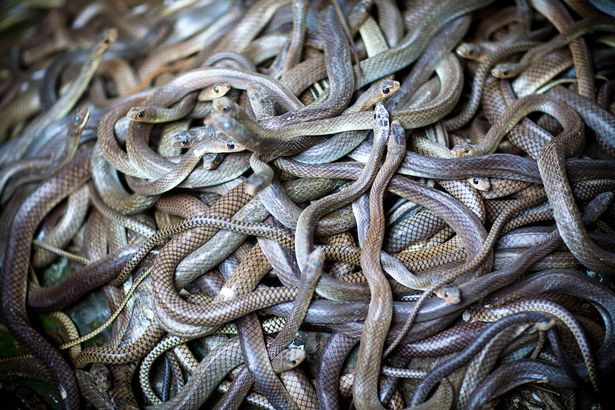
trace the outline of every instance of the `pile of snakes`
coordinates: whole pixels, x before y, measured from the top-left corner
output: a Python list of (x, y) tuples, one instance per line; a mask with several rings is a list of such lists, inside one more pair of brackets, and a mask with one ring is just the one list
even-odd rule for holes
[(182, 0), (8, 1), (0, 6), (0, 256), (1, 266), (0, 397), (9, 408), (328, 409), (609, 408), (615, 365), (615, 5), (603, 0), (429, 1), (355, 0)]

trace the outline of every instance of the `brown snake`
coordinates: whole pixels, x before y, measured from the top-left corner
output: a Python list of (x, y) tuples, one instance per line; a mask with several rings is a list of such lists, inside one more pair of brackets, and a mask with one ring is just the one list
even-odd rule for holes
[(384, 277), (380, 264), (379, 255), (384, 236), (383, 211), (382, 199), (387, 185), (401, 162), (405, 153), (405, 136), (403, 130), (398, 122), (394, 121), (390, 125), (386, 157), (382, 167), (377, 174), (372, 185), (369, 202), (370, 210), (370, 224), (369, 231), (363, 245), (363, 251), (361, 257), (361, 265), (370, 287), (371, 298), (370, 305), (364, 326), (355, 371), (355, 377), (353, 389), (355, 403), (360, 408), (364, 406), (374, 408), (381, 407), (377, 392), (378, 374), (372, 370), (378, 368), (392, 314), (392, 296), (390, 288)]

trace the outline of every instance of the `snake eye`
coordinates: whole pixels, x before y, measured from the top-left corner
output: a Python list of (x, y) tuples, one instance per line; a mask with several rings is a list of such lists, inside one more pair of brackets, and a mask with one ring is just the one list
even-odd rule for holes
[(184, 145), (188, 145), (189, 143), (189, 139), (190, 138), (186, 137), (182, 140), (182, 144)]
[(137, 113), (138, 118), (144, 118), (145, 116), (145, 111), (142, 110)]
[(510, 70), (507, 68), (502, 68), (501, 70), (501, 74), (504, 76), (508, 76), (510, 74)]
[(470, 153), (470, 149), (468, 148), (466, 148), (462, 151), (466, 154), (469, 154)]
[(227, 148), (231, 150), (235, 148), (235, 144), (234, 144), (230, 142), (229, 142), (226, 144)]
[(215, 86), (213, 89), (213, 90), (215, 93), (219, 93), (219, 91), (220, 91), (218, 86)]
[(388, 87), (384, 87), (382, 90), (383, 93), (385, 94), (389, 94), (390, 92), (390, 88)]
[(78, 114), (74, 116), (74, 123), (79, 124), (82, 120), (81, 116)]
[(479, 183), (479, 182), (478, 178), (474, 177), (473, 179), (473, 183), (476, 185), (480, 184)]

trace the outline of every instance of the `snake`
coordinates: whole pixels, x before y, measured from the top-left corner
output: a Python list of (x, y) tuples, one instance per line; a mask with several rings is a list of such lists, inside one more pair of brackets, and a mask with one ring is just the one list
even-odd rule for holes
[(384, 237), (383, 209), (382, 200), (386, 187), (403, 158), (405, 153), (405, 136), (400, 124), (394, 121), (390, 125), (390, 133), (388, 137), (387, 154), (382, 166), (376, 175), (371, 189), (369, 202), (370, 214), (369, 232), (363, 244), (363, 251), (361, 255), (361, 266), (369, 284), (371, 297), (370, 304), (365, 322), (355, 369), (355, 378), (353, 386), (353, 396), (357, 407), (366, 407), (377, 408), (381, 406), (377, 391), (378, 373), (372, 370), (381, 367), (373, 365), (379, 363), (384, 345), (387, 328), (390, 324), (392, 313), (392, 296), (390, 288), (384, 277), (380, 263), (379, 253)]

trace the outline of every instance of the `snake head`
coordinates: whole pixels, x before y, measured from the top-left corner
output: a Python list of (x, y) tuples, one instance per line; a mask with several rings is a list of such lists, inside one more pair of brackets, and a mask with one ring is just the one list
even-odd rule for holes
[(245, 147), (237, 142), (229, 136), (218, 132), (212, 136), (204, 139), (197, 144), (198, 148), (191, 148), (194, 150), (194, 154), (200, 157), (207, 153), (231, 153), (245, 150)]
[(476, 155), (476, 151), (475, 147), (471, 144), (466, 143), (462, 143), (454, 146), (451, 151), (454, 156), (457, 157), (472, 156)]
[(198, 94), (197, 99), (199, 101), (211, 101), (217, 98), (223, 97), (230, 91), (231, 87), (230, 83), (226, 82), (219, 82), (205, 88)]
[(215, 138), (217, 131), (215, 127), (211, 126), (207, 126), (203, 127), (196, 127), (185, 130), (177, 133), (172, 136), (172, 146), (176, 148), (190, 148), (195, 145), (195, 144), (204, 140), (210, 140)]
[(457, 47), (456, 52), (459, 56), (463, 58), (468, 60), (480, 62), (485, 57), (486, 53), (484, 48), (477, 44), (473, 43), (462, 43)]
[(434, 292), (438, 297), (446, 301), (451, 304), (456, 304), (460, 303), (461, 299), (461, 292), (457, 286), (450, 285), (446, 285), (438, 289)]
[(233, 139), (225, 135), (221, 135), (218, 133), (214, 139), (215, 143), (217, 147), (216, 152), (230, 153), (243, 151), (247, 148), (241, 144), (237, 142)]
[[(263, 153), (268, 153), (271, 149), (270, 145), (261, 142), (256, 138), (254, 133), (232, 116), (221, 112), (214, 111), (210, 116), (212, 123), (217, 129), (219, 134), (223, 134), (231, 138), (238, 146), (241, 150), (247, 148), (254, 152)], [(227, 152), (234, 152), (232, 151), (224, 151)]]
[(381, 95), (382, 98), (387, 98), (391, 96), (396, 93), (399, 89), (401, 84), (397, 81), (388, 79), (384, 79), (378, 83), (378, 85)]
[(98, 57), (105, 53), (117, 39), (118, 35), (118, 30), (114, 28), (106, 30), (100, 37), (96, 45), (93, 50), (94, 56)]
[(502, 63), (495, 66), (491, 71), (491, 75), (496, 78), (503, 79), (509, 79), (515, 77), (517, 73), (516, 72), (514, 64), (510, 63)]
[(191, 132), (187, 131), (184, 131), (173, 135), (172, 146), (176, 148), (190, 148), (194, 145), (194, 140)]
[(147, 122), (151, 116), (146, 107), (132, 107), (128, 112), (126, 115), (130, 120), (140, 122)]
[(467, 181), (477, 190), (485, 192), (490, 190), (491, 186), (491, 184), (489, 178), (485, 177), (470, 177), (472, 178), (467, 178)]
[(222, 162), (224, 159), (224, 154), (220, 153), (206, 153), (202, 158), (202, 165), (203, 169), (209, 170), (213, 170), (217, 168)]
[(215, 111), (222, 113), (228, 114), (232, 114), (240, 110), (236, 103), (227, 97), (221, 97), (213, 100), (212, 105)]
[(71, 129), (71, 135), (80, 135), (87, 124), (90, 117), (90, 110), (88, 106), (84, 106), (77, 111), (73, 117), (70, 125)]
[(291, 370), (297, 367), (305, 360), (306, 354), (304, 350), (295, 348), (291, 348), (281, 351), (276, 357), (272, 359), (271, 363), (276, 371), (286, 371)]

